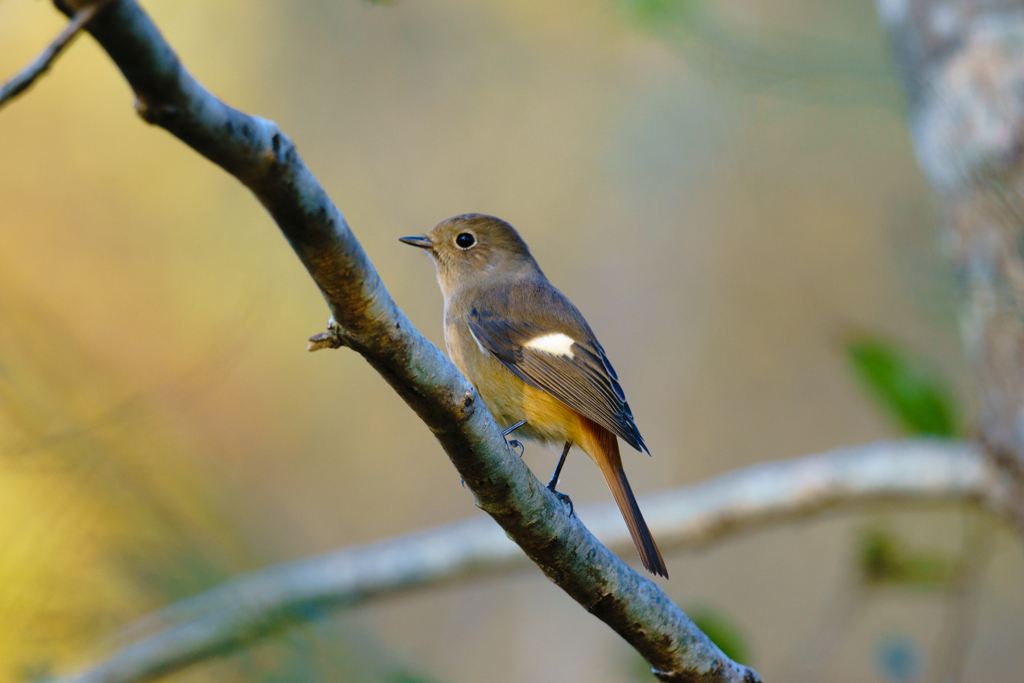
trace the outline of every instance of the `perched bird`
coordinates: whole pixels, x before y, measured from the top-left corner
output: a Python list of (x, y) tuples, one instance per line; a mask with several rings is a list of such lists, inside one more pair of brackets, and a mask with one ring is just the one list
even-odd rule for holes
[(663, 558), (642, 516), (622, 467), (617, 435), (638, 450), (648, 450), (634, 422), (623, 391), (601, 345), (576, 307), (548, 281), (515, 228), (496, 217), (469, 213), (441, 221), (427, 236), (399, 238), (401, 242), (425, 249), (433, 259), (445, 303), (444, 328), (449, 358), (474, 385), (493, 417), (505, 431), (544, 444), (565, 445), (549, 487), (553, 492), (570, 447), (575, 443), (597, 463), (624, 518), (644, 566), (655, 575), (668, 576)]

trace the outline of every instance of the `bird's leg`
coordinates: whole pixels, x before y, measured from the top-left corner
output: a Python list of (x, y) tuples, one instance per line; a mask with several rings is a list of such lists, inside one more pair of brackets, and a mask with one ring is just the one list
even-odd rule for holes
[[(505, 438), (506, 444), (509, 448), (510, 452), (513, 447), (519, 449), (519, 456), (522, 457), (525, 449), (522, 443), (517, 440), (509, 440)], [(526, 424), (526, 420), (521, 420), (510, 427), (502, 431), (503, 438)]]
[(572, 445), (572, 441), (566, 441), (562, 454), (551, 479), (547, 486), (547, 488), (553, 492), (555, 492), (558, 480), (562, 469), (567, 458), (568, 453)]
[(567, 503), (570, 508), (570, 516), (574, 516), (574, 509), (573, 504), (569, 496), (556, 490), (556, 486), (560, 476), (561, 471), (565, 463), (569, 451), (572, 445), (572, 441), (566, 441), (562, 454), (547, 488), (559, 498), (563, 503)]
[[(513, 453), (512, 448), (519, 448), (519, 457), (522, 458), (525, 450), (523, 444), (517, 440), (509, 440), (505, 437), (526, 424), (526, 420), (521, 420), (510, 427), (502, 431), (503, 438), (510, 453)], [(465, 487), (464, 478), (461, 482), (464, 489)]]

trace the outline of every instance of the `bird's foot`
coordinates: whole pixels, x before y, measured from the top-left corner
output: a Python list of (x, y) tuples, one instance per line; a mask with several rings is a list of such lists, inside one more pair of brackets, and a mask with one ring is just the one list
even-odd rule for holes
[(514, 448), (519, 448), (519, 457), (522, 458), (525, 450), (523, 444), (517, 440), (510, 440), (506, 437), (513, 432), (526, 424), (526, 420), (522, 420), (502, 431), (502, 436), (505, 441), (510, 453), (512, 453)]
[(573, 503), (570, 497), (566, 494), (557, 491), (554, 487), (549, 485), (547, 488), (563, 503), (569, 505), (569, 512), (571, 518), (575, 516)]
[(525, 449), (523, 444), (520, 441), (512, 439), (514, 440), (506, 440), (506, 444), (509, 449), (509, 453), (514, 453), (513, 449), (519, 449), (518, 457), (522, 458), (524, 454)]

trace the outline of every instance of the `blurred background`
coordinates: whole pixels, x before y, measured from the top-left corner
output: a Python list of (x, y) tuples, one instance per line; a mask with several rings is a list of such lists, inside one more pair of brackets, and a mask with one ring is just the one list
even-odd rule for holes
[[(950, 280), (935, 246), (936, 204), (916, 164), (885, 36), (871, 1), (747, 0), (725, 4), (693, 0), (404, 0), (388, 7), (355, 0), (147, 0), (144, 4), (194, 75), (228, 103), (280, 123), (346, 216), (398, 303), (427, 337), (443, 348), (442, 301), (428, 257), (396, 242), (458, 212), (497, 214), (519, 228), (545, 272), (584, 312), (612, 359), (653, 457), (623, 456), (637, 492), (692, 484), (738, 467), (906, 433), (864, 390), (864, 356), (850, 350), (851, 339), (879, 338), (943, 387), (957, 411), (955, 430), (968, 430), (973, 410), (971, 376), (957, 336)], [(0, 113), (0, 681), (36, 681), (101, 657), (134, 618), (247, 570), (481, 514), (429, 431), (360, 357), (349, 351), (306, 353), (306, 337), (323, 329), (329, 314), (315, 286), (259, 204), (234, 179), (134, 114), (132, 92), (97, 45), (83, 37), (31, 91)], [(800, 680), (799, 653), (818, 648), (824, 681), (931, 681), (952, 607), (946, 572), (983, 523), (955, 509), (870, 509), (735, 537), (698, 553), (671, 554), (666, 592), (767, 680)], [(534, 569), (524, 573), (397, 598), (336, 615), (171, 677), (174, 681), (591, 682), (653, 681), (633, 650)], [(1024, 563), (1018, 538), (998, 529), (988, 539), (964, 681), (1014, 680), (1024, 664)], [(16, 73), (65, 25), (49, 3), (0, 0), (0, 78)], [(560, 487), (578, 503), (611, 500), (596, 467), (578, 457), (567, 464)], [(925, 569), (900, 581), (866, 580), (879, 553)], [(527, 445), (526, 460), (545, 481), (558, 454)]]

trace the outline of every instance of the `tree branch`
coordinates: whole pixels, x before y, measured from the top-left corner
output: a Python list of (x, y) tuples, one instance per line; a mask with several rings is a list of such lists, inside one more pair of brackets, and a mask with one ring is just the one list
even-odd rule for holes
[[(106, 661), (62, 683), (131, 683), (167, 673), (250, 644), (253, 640), (290, 625), (318, 617), (330, 609), (340, 609), (418, 589), (454, 583), (529, 567), (529, 560), (487, 518), (478, 518), (384, 541), (252, 572), (220, 587), (171, 605), (140, 621), (131, 632), (157, 632), (126, 647)], [(666, 551), (698, 547), (766, 525), (799, 520), (828, 510), (882, 503), (968, 503), (998, 517), (1012, 516), (1012, 486), (1004, 473), (972, 443), (921, 440), (876, 443), (747, 468), (692, 487), (648, 495), (641, 498), (650, 526)], [(579, 515), (590, 522), (590, 528), (613, 547), (629, 547), (631, 540), (614, 504), (581, 506)]]
[(610, 626), (646, 658), (662, 681), (760, 681), (757, 673), (728, 659), (653, 582), (640, 576), (595, 539), (533, 475), (521, 460), (509, 453), (495, 423), (471, 385), (436, 347), (423, 338), (394, 303), (374, 268), (342, 216), (298, 154), (292, 142), (272, 121), (244, 114), (218, 100), (189, 74), (148, 16), (134, 0), (114, 0), (97, 14), (87, 29), (112, 58), (136, 94), (138, 112), (146, 121), (164, 128), (244, 183), (267, 209), (323, 293), (338, 325), (338, 340), (367, 359), (434, 433), (475, 497), (478, 507), (486, 511), (548, 576), (582, 606)]
[(7, 82), (0, 87), (0, 108), (24, 92), (41, 76), (47, 71), (56, 59), (86, 25), (109, 0), (96, 0), (85, 5), (74, 14), (66, 27), (37, 58)]

